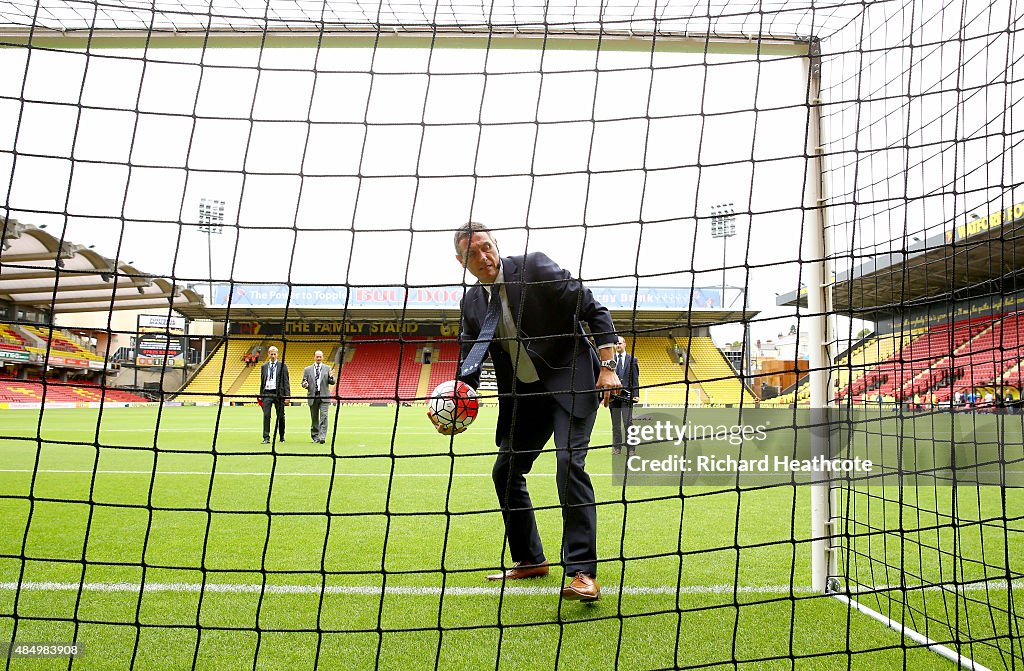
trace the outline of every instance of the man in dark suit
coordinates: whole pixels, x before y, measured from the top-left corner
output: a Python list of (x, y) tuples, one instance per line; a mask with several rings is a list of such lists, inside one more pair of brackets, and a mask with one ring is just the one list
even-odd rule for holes
[[(513, 568), (487, 577), (492, 580), (510, 580), (546, 575), (549, 571), (525, 478), (547, 441), (553, 436), (556, 448), (556, 483), (562, 509), (563, 529), (562, 562), (571, 582), (561, 590), (564, 599), (591, 601), (598, 600), (595, 495), (584, 465), (598, 407), (620, 385), (614, 371), (614, 327), (609, 311), (595, 300), (590, 291), (543, 253), (500, 258), (495, 241), (486, 226), (472, 221), (455, 232), (457, 259), (479, 282), (468, 289), (462, 300), (461, 345), (459, 379), (476, 388), (479, 382), (481, 361), (489, 354), (494, 366), (499, 392), (499, 409), (496, 432), (497, 456), (491, 473), (503, 517)], [(587, 324), (598, 349), (587, 338), (581, 323)], [(432, 418), (440, 433), (459, 433), (441, 426)]]
[[(636, 358), (627, 352), (624, 338), (619, 335), (615, 347), (616, 372), (623, 388), (617, 393), (613, 394), (609, 406), (612, 421), (613, 451), (614, 456), (620, 454), (632, 422), (632, 405), (639, 400), (639, 367)], [(635, 447), (627, 445), (627, 455), (632, 457), (635, 453)]]
[(260, 398), (263, 411), (263, 444), (271, 443), (270, 420), (272, 407), (276, 408), (276, 427), (280, 442), (285, 442), (285, 402), (290, 396), (290, 383), (287, 365), (282, 361), (278, 361), (278, 349), (275, 345), (268, 348), (268, 360), (261, 366)]

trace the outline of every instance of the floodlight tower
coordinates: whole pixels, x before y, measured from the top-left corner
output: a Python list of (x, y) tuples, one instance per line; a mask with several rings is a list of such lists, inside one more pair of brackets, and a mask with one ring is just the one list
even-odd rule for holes
[[(721, 294), (721, 306), (726, 308), (726, 301), (725, 297), (727, 285), (727, 240), (736, 234), (734, 202), (729, 202), (711, 206), (711, 233), (713, 238), (721, 238), (723, 242), (723, 274)], [(744, 378), (744, 384), (748, 383), (752, 368), (749, 331), (749, 323), (744, 320), (744, 343), (743, 347), (744, 355), (741, 362), (739, 372)]]
[(213, 301), (212, 276), (212, 234), (222, 234), (226, 201), (202, 198), (199, 205), (199, 231), (207, 233), (208, 245), (208, 299), (211, 305)]
[(734, 203), (730, 202), (711, 206), (711, 234), (713, 238), (721, 238), (723, 242), (723, 273), (721, 302), (723, 307), (725, 306), (726, 276), (726, 262), (727, 242), (729, 238), (734, 236), (736, 232)]

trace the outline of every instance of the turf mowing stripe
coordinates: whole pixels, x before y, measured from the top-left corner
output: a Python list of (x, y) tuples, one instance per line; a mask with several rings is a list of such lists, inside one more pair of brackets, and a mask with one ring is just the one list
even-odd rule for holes
[[(246, 583), (145, 583), (145, 592), (196, 593), (200, 592), (238, 594), (260, 593), (285, 595), (326, 594), (379, 596), (382, 590), (380, 586), (265, 585)], [(621, 588), (624, 595), (728, 594), (815, 594), (811, 586), (799, 585), (791, 587), (786, 585), (742, 586), (720, 584), (716, 585), (697, 585), (649, 587), (638, 586)], [(139, 583), (121, 582), (92, 582), (88, 583), (66, 582), (23, 582), (19, 588), (23, 591), (138, 593), (142, 587)], [(500, 585), (493, 587), (447, 587), (443, 589), (444, 596), (482, 596), (497, 595), (502, 592), (512, 595), (549, 596), (557, 589), (553, 586), (545, 587), (506, 586), (503, 591)], [(1008, 588), (1006, 581), (989, 581), (956, 586), (932, 585), (916, 588), (911, 591), (944, 591), (955, 592), (1004, 591)], [(441, 587), (414, 587), (390, 586), (382, 589), (387, 595), (404, 596), (441, 596)], [(905, 589), (897, 585), (852, 589), (851, 593), (864, 594)], [(14, 591), (18, 589), (18, 582), (0, 582), (0, 591)], [(601, 591), (606, 595), (618, 594), (620, 590), (614, 586), (604, 586)]]

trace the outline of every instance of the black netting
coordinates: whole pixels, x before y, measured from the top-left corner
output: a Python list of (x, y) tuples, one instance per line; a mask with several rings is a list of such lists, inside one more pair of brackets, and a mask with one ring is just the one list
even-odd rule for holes
[[(0, 3), (0, 184), (4, 185), (0, 300), (0, 642), (14, 642), (4, 668), (316, 668), (399, 669), (940, 668), (950, 657), (968, 668), (1019, 668), (1024, 662), (1018, 592), (1023, 544), (1020, 287), (1017, 242), (1024, 210), (1013, 167), (1020, 139), (1016, 2), (654, 2), (446, 4), (345, 2), (236, 4)], [(475, 260), (456, 254), (484, 237), (500, 248), (503, 311), (482, 370), (460, 374), (490, 305)], [(440, 435), (425, 416), (432, 389), (456, 376), (473, 384), (481, 404), (477, 422), (457, 437)], [(594, 410), (595, 358), (607, 358), (618, 335), (640, 368), (627, 402)], [(871, 472), (829, 472), (816, 483), (777, 459), (871, 459)], [(581, 604), (563, 589), (578, 571), (600, 582), (601, 600)], [(489, 582), (486, 576), (546, 559), (550, 574)], [(772, 473), (739, 473), (726, 457), (755, 457)], [(469, 220), (492, 229), (459, 245), (452, 233)], [(614, 366), (620, 383), (630, 374), (627, 356)], [(535, 518), (538, 541), (521, 531)]]

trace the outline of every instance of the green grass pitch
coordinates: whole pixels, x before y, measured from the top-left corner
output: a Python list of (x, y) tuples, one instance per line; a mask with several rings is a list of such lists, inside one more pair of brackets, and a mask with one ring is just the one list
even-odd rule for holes
[[(810, 593), (808, 489), (779, 487), (756, 491), (622, 487), (611, 484), (608, 412), (601, 410), (588, 462), (598, 499), (601, 602), (586, 605), (558, 600), (562, 574), (500, 586), (483, 579), (502, 562), (502, 528), (490, 478), (495, 408), (485, 408), (475, 426), (451, 443), (431, 429), (422, 408), (345, 407), (331, 413), (332, 434), (325, 446), (309, 442), (307, 409), (289, 408), (287, 443), (261, 446), (259, 408), (187, 407), (0, 411), (0, 640), (30, 641), (81, 641), (86, 651), (70, 667), (77, 669), (428, 669), (750, 669), (939, 669), (956, 667), (834, 599)], [(1019, 516), (1013, 524), (944, 528), (947, 493), (914, 493), (916, 506), (874, 506), (865, 525), (849, 527), (863, 546), (880, 526), (921, 530), (904, 535), (875, 534), (874, 545), (884, 563), (856, 556), (859, 582), (897, 583), (901, 552), (913, 578), (933, 579), (951, 565), (961, 579), (985, 578), (1009, 556), (1019, 573), (1024, 549)], [(1024, 612), (1020, 591), (997, 587), (980, 593), (912, 592), (904, 599), (871, 597), (865, 604), (928, 625), (931, 637), (949, 642), (956, 634), (937, 623), (937, 610), (981, 642), (963, 650), (992, 669), (1020, 665), (1019, 612)], [(557, 560), (561, 526), (554, 479), (554, 453), (548, 449), (528, 477), (547, 554)], [(1019, 491), (984, 488), (956, 498), (959, 518), (983, 519), (1024, 503)], [(70, 659), (11, 659), (10, 669), (67, 669)], [(987, 566), (946, 556), (955, 546), (958, 557), (985, 557)]]

